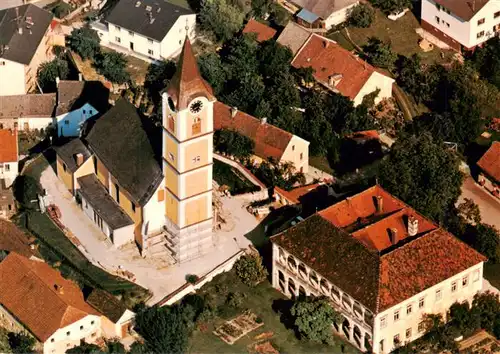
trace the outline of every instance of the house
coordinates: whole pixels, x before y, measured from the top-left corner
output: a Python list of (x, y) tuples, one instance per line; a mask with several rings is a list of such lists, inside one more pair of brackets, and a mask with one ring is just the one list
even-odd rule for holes
[(40, 259), (41, 257), (37, 251), (35, 244), (35, 239), (33, 236), (29, 236), (24, 232), (16, 225), (12, 222), (5, 220), (0, 219), (0, 250), (3, 251), (14, 252), (20, 255), (29, 259)]
[(101, 319), (101, 326), (104, 336), (110, 338), (118, 338), (122, 339), (130, 336), (132, 330), (135, 313), (126, 308), (124, 304), (108, 292), (98, 289), (94, 289), (86, 299), (86, 302), (96, 309), (100, 313), (102, 314)]
[(279, 0), (278, 2), (286, 9), (293, 14), (296, 15), (296, 19), (299, 24), (307, 28), (327, 30), (346, 21), (350, 10), (359, 4), (359, 0)]
[(276, 30), (260, 22), (259, 22), (252, 18), (247, 23), (244, 28), (242, 32), (245, 33), (254, 33), (258, 42), (263, 42), (272, 39), (276, 34)]
[(377, 71), (374, 67), (347, 50), (343, 48), (334, 41), (316, 34), (311, 34), (307, 41), (297, 53), (293, 59), (292, 64), (295, 68), (310, 67), (314, 69), (314, 78), (318, 82), (331, 91), (339, 93), (351, 99), (355, 106), (361, 104), (365, 96), (372, 93), (377, 90), (380, 90), (375, 100), (375, 104), (386, 98), (392, 97), (392, 86), (395, 80)]
[(68, 137), (80, 135), (82, 125), (86, 120), (99, 114), (106, 112), (109, 106), (109, 89), (104, 86), (100, 81), (70, 81), (57, 79), (57, 106), (55, 112), (55, 119), (57, 126), (57, 132), (59, 137), (63, 136)]
[(0, 129), (16, 129), (20, 131), (41, 130), (53, 125), (53, 115), (56, 103), (56, 94), (51, 93), (47, 94), (26, 94), (18, 95), (0, 96)]
[(453, 49), (457, 51), (470, 51), (479, 45), (498, 34), (500, 27), (500, 3), (496, 0), (422, 0), (421, 7), (421, 25), (423, 29), (451, 47)]
[(52, 18), (52, 14), (32, 4), (27, 4), (21, 6), (0, 10), (0, 32), (2, 35), (0, 39), (0, 89), (0, 96), (7, 95), (18, 95), (33, 91), (36, 87), (36, 76), (39, 65), (43, 62), (48, 61), (53, 58), (51, 40), (50, 25)]
[(311, 35), (311, 31), (301, 26), (294, 22), (290, 21), (285, 27), (280, 34), (277, 40), (278, 43), (289, 48), (294, 56), (297, 54), (297, 53), (307, 41)]
[(156, 61), (174, 57), (180, 53), (184, 37), (188, 34), (190, 39), (195, 39), (196, 14), (189, 9), (174, 4), (165, 0), (120, 0), (105, 19), (105, 23), (98, 22), (91, 25), (98, 33), (101, 39), (101, 44), (148, 61)]
[(75, 282), (66, 279), (57, 271), (44, 262), (37, 260), (30, 260), (14, 252), (10, 252), (0, 263), (0, 279), (2, 279), (2, 286), (0, 290), (0, 316), (11, 325), (28, 330), (42, 345), (44, 354), (63, 353), (68, 349), (79, 345), (83, 341), (90, 343), (95, 342), (101, 335), (101, 316), (97, 311), (84, 301), (83, 293)]
[(482, 289), (483, 264), (486, 258), (378, 186), (374, 186), (319, 212), (272, 238), (272, 282), (274, 287), (286, 295), (292, 297), (303, 295), (325, 296), (332, 301), (332, 305), (342, 316), (342, 322), (333, 324), (333, 329), (361, 350), (376, 353), (389, 353), (396, 346), (419, 338), (425, 331), (422, 315), (428, 313), (445, 313), (453, 303), (467, 301), (471, 303), (474, 295)]
[(16, 214), (16, 203), (13, 192), (12, 187), (8, 188), (4, 179), (0, 179), (0, 219), (9, 219)]
[(495, 196), (500, 198), (500, 142), (493, 142), (492, 144), (485, 154), (480, 159), (477, 164), (481, 171), (479, 175), (478, 181), (480, 185), (490, 192)]
[(18, 157), (19, 153), (18, 142), (18, 135), (16, 130), (6, 129), (0, 129), (0, 179), (4, 180), (6, 187), (10, 187), (13, 182), (18, 174)]
[(236, 108), (232, 108), (220, 102), (214, 103), (214, 129), (217, 130), (223, 129), (234, 130), (241, 134), (246, 136), (254, 142), (254, 159), (258, 162), (265, 160), (271, 157), (280, 162), (289, 162), (293, 163), (297, 171), (307, 173), (309, 164), (309, 142), (299, 137), (268, 123), (266, 119), (258, 119), (246, 113), (240, 111)]
[(83, 134), (82, 138), (73, 139), (61, 146), (55, 148), (57, 155), (57, 174), (69, 191), (74, 194), (83, 211), (117, 247), (134, 240), (142, 251), (147, 247), (147, 236), (161, 232), (164, 222), (164, 211), (163, 176), (159, 159), (160, 147), (154, 145), (155, 131), (139, 115), (135, 107), (123, 99), (119, 99), (116, 104), (97, 120), (93, 121), (88, 133)]

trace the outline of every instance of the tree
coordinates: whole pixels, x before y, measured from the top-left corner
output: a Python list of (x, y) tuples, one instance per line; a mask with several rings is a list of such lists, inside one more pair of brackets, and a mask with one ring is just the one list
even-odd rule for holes
[(251, 3), (252, 8), (252, 12), (255, 17), (261, 19), (265, 17), (265, 16), (270, 10), (273, 3), (271, 0), (253, 0)]
[(68, 47), (82, 57), (82, 59), (90, 59), (94, 60), (100, 52), (100, 40), (98, 32), (86, 26), (81, 28), (75, 28), (67, 38)]
[(111, 339), (106, 341), (106, 348), (108, 353), (113, 354), (126, 354), (127, 352), (124, 346), (117, 337), (116, 339)]
[(494, 226), (485, 224), (480, 224), (470, 227), (468, 231), (470, 234), (466, 236), (468, 240), (472, 240), (472, 246), (478, 251), (483, 254), (488, 258), (491, 263), (500, 263), (500, 233)]
[(130, 74), (126, 71), (127, 61), (125, 57), (122, 53), (114, 52), (104, 52), (99, 55), (96, 64), (97, 71), (104, 76), (113, 83), (122, 84), (130, 80)]
[(305, 298), (299, 298), (294, 304), (291, 309), (291, 313), (294, 318), (294, 323), (300, 336), (314, 342), (323, 343), (327, 343), (331, 345), (334, 343), (332, 324), (341, 320), (341, 316), (335, 312), (329, 301), (323, 297), (307, 297)]
[(199, 16), (201, 28), (214, 34), (217, 40), (224, 42), (232, 38), (234, 34), (240, 30), (243, 24), (244, 14), (241, 10), (236, 7), (229, 4), (224, 0), (203, 0)]
[(15, 197), (17, 201), (20, 205), (22, 210), (34, 210), (38, 205), (38, 195), (42, 192), (42, 188), (36, 179), (28, 175), (19, 175), (15, 180), (13, 186), (13, 192)]
[(221, 60), (220, 56), (215, 53), (207, 53), (202, 55), (198, 59), (198, 64), (200, 71), (202, 75), (210, 84), (216, 96), (223, 92), (227, 76), (226, 69)]
[(236, 273), (243, 283), (249, 286), (254, 286), (262, 281), (266, 278), (267, 274), (266, 270), (262, 264), (262, 259), (258, 253), (254, 253), (240, 257), (235, 264)]
[(66, 349), (66, 354), (104, 354), (107, 353), (100, 348), (100, 347), (95, 344), (88, 343), (84, 343), (82, 344), (74, 347), (67, 350)]
[(45, 62), (40, 65), (37, 72), (37, 78), (38, 82), (42, 89), (44, 93), (53, 92), (57, 91), (56, 82), (56, 77), (62, 80), (66, 79), (69, 73), (68, 63), (64, 60), (56, 58), (49, 62)]
[(239, 159), (243, 159), (249, 157), (253, 154), (254, 148), (254, 142), (249, 138), (233, 130), (223, 129), (215, 131), (214, 138), (214, 147), (216, 151), (235, 157)]
[(60, 1), (52, 8), (51, 12), (58, 18), (61, 19), (68, 15), (71, 11), (71, 6), (68, 4), (62, 1)]
[(444, 148), (440, 142), (435, 142), (430, 134), (425, 133), (417, 137), (413, 135), (401, 137), (393, 146), (389, 155), (382, 161), (379, 171), (379, 183), (390, 192), (410, 205), (423, 214), (437, 221), (443, 221), (445, 211), (455, 204), (460, 194), (463, 176), (458, 168), (459, 161), (454, 154)]
[(472, 62), (475, 67), (481, 74), (485, 78), (491, 83), (500, 89), (500, 38), (496, 36), (487, 41), (484, 46), (475, 50), (471, 59)]
[(280, 44), (274, 40), (269, 40), (262, 43), (257, 53), (257, 59), (259, 63), (259, 71), (266, 79), (279, 73), (288, 72), (293, 58), (293, 54), (289, 48)]
[(144, 87), (150, 90), (154, 95), (158, 95), (163, 89), (165, 89), (175, 73), (176, 69), (176, 64), (171, 60), (163, 60), (158, 63), (151, 63), (146, 74), (145, 80)]
[(281, 163), (270, 157), (267, 161), (263, 161), (258, 167), (253, 167), (253, 172), (259, 180), (260, 180), (269, 187), (273, 187), (277, 186), (286, 190), (292, 189), (295, 184), (305, 184), (305, 175), (301, 172), (296, 172), (295, 168), (292, 163), (289, 162)]
[(457, 210), (460, 216), (462, 216), (468, 223), (475, 224), (480, 224), (481, 222), (481, 216), (479, 208), (477, 204), (475, 204), (473, 200), (468, 198), (464, 198), (464, 201), (457, 206)]
[(385, 14), (389, 15), (389, 14), (402, 12), (404, 9), (408, 8), (412, 8), (412, 0), (371, 0), (372, 4), (376, 7), (383, 11)]
[(363, 46), (363, 50), (366, 56), (368, 61), (373, 65), (385, 68), (392, 69), (397, 58), (397, 54), (391, 50), (391, 45), (383, 42), (379, 39), (375, 37), (369, 37), (367, 44)]
[(32, 336), (27, 333), (21, 333), (9, 332), (8, 335), (8, 339), (12, 354), (13, 353), (17, 353), (22, 354), (27, 353), (31, 353), (34, 351), (34, 347), (37, 341)]
[(480, 320), (480, 327), (488, 331), (493, 333), (497, 338), (500, 338), (500, 302), (499, 295), (491, 292), (487, 291), (475, 295), (472, 303), (472, 307), (471, 311), (473, 316), (478, 316)]
[(364, 3), (360, 3), (360, 4), (354, 7), (349, 10), (348, 17), (347, 21), (349, 25), (360, 28), (366, 28), (370, 27), (374, 19), (374, 11), (369, 5)]
[(421, 61), (419, 54), (414, 54), (409, 58), (402, 56), (400, 58), (396, 63), (397, 81), (400, 86), (404, 88), (406, 92), (410, 93), (417, 102), (418, 103), (431, 101), (433, 99), (437, 84), (440, 77), (440, 68), (433, 66), (424, 70)]
[(282, 6), (275, 2), (272, 2), (270, 10), (270, 21), (271, 21), (277, 26), (283, 27), (287, 25), (290, 20), (291, 16), (289, 12)]

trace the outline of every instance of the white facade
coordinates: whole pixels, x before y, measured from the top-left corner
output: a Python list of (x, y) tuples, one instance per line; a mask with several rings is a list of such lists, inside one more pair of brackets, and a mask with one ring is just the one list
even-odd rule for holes
[(304, 173), (308, 173), (309, 161), (309, 142), (295, 135), (294, 134), (283, 154), (281, 158), (280, 162), (290, 162), (294, 164), (296, 170)]
[(380, 88), (380, 91), (378, 95), (375, 99), (375, 104), (377, 104), (384, 99), (392, 97), (392, 90), (393, 84), (395, 80), (376, 71), (374, 71), (361, 89), (356, 96), (353, 101), (355, 107), (362, 103), (364, 97)]
[(332, 324), (337, 335), (343, 336), (363, 351), (371, 349), (375, 354), (390, 353), (394, 348), (395, 338), (399, 338), (400, 343), (415, 340), (423, 334), (422, 315), (428, 313), (445, 313), (453, 303), (467, 301), (471, 304), (474, 295), (482, 290), (483, 263), (482, 262), (440, 283), (433, 286), (394, 306), (379, 313), (375, 314), (340, 288), (306, 265), (301, 260), (273, 243), (272, 258), (273, 256), (272, 279), (272, 286), (288, 296), (325, 296), (333, 302), (335, 310), (342, 315), (344, 321), (340, 324)]
[(43, 344), (43, 354), (63, 354), (66, 350), (81, 344), (81, 340), (90, 343), (95, 342), (101, 335), (101, 317), (94, 315), (87, 315), (87, 316), (78, 321), (75, 322), (68, 326), (59, 329), (50, 336)]
[(18, 174), (18, 164), (17, 160), (12, 162), (8, 162), (0, 163), (0, 179), (4, 179), (5, 181), (6, 187), (7, 187), (11, 186)]
[(76, 137), (80, 135), (80, 131), (83, 124), (86, 120), (94, 116), (99, 113), (98, 110), (88, 103), (82, 106), (82, 107), (70, 112), (59, 115), (56, 117), (57, 127), (57, 133), (59, 137), (63, 136), (68, 137)]
[(51, 117), (19, 117), (17, 121), (18, 123), (18, 131), (37, 130), (46, 129), (53, 124), (54, 119)]
[(26, 69), (25, 65), (15, 62), (0, 58), (0, 96), (26, 94), (26, 80), (25, 71)]
[(161, 183), (155, 192), (152, 196), (144, 206), (142, 211), (143, 225), (142, 224), (143, 229), (142, 234), (147, 235), (158, 232), (163, 228), (165, 219), (165, 204), (164, 200), (159, 200), (158, 196), (160, 191), (163, 191), (165, 187), (164, 178)]
[[(421, 11), (422, 20), (434, 27), (448, 37), (462, 45), (463, 47), (471, 49), (483, 43), (495, 35), (500, 29), (500, 1), (495, 0), (491, 0), (478, 12), (468, 21), (463, 20), (445, 8), (431, 0), (422, 0)], [(464, 2), (463, 6), (471, 6), (469, 2)], [(446, 38), (442, 39), (446, 42)]]
[(359, 4), (359, 2), (357, 2), (353, 4), (337, 11), (332, 13), (328, 18), (324, 20), (324, 22), (326, 29), (330, 29), (332, 27), (340, 24), (346, 21), (351, 10), (353, 8)]

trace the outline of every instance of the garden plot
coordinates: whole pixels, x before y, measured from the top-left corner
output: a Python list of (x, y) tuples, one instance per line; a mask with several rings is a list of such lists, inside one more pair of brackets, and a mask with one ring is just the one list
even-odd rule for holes
[(264, 325), (261, 319), (253, 313), (249, 311), (247, 311), (235, 318), (227, 321), (216, 329), (213, 333), (221, 339), (228, 344), (232, 345), (239, 339), (245, 335)]

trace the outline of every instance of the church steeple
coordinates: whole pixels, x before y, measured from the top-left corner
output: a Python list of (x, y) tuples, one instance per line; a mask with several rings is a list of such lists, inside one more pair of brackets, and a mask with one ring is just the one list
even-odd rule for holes
[(202, 77), (199, 71), (198, 67), (189, 38), (186, 36), (182, 51), (178, 63), (176, 72), (169, 84), (167, 90), (167, 92), (174, 102), (175, 106), (178, 111), (187, 108), (190, 102), (196, 97), (204, 97), (210, 101), (215, 99), (212, 88)]

